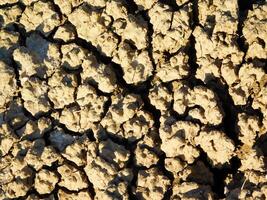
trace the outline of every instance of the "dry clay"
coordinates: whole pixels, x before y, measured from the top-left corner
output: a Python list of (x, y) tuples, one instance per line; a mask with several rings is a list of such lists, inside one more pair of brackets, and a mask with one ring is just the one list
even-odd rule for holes
[(245, 3), (234, 0), (193, 1), (125, 0), (1, 0), (0, 5), (0, 199), (55, 200), (92, 200), (119, 200), (138, 199), (142, 200), (179, 199), (267, 199), (266, 161), (267, 105), (266, 45), (267, 39), (267, 3), (260, 1)]

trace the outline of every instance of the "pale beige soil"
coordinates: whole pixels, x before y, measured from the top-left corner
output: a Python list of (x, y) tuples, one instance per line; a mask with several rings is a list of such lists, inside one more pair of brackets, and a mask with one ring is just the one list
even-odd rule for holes
[(39, 200), (126, 200), (130, 199), (151, 200), (190, 200), (235, 199), (262, 200), (267, 199), (267, 65), (267, 3), (261, 0), (247, 1), (239, 0), (50, 0), (0, 0), (0, 200), (16, 199)]

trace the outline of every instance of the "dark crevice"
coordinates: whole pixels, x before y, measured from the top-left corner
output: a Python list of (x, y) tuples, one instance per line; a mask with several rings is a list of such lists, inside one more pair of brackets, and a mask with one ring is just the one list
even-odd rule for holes
[[(223, 130), (227, 137), (229, 137), (234, 143), (236, 147), (240, 146), (242, 142), (238, 139), (238, 135), (236, 127), (237, 119), (238, 110), (235, 105), (231, 97), (228, 92), (228, 86), (222, 85), (221, 81), (214, 79), (216, 80), (209, 81), (206, 86), (214, 92), (218, 97), (220, 101), (220, 105), (223, 111), (224, 111), (224, 115), (222, 123), (218, 128)], [(220, 198), (225, 198), (224, 189), (225, 184), (224, 181), (228, 174), (236, 174), (240, 165), (240, 159), (237, 157), (233, 157), (230, 161), (230, 165), (225, 165), (220, 168), (216, 168), (210, 165), (206, 153), (201, 150), (200, 160), (204, 161), (210, 169), (214, 176), (214, 184), (212, 188), (215, 194)]]
[(56, 127), (61, 128), (64, 132), (65, 133), (70, 135), (73, 136), (79, 137), (83, 135), (83, 133), (85, 133), (90, 130), (87, 130), (83, 132), (76, 132), (71, 130), (66, 127), (66, 125), (59, 122), (51, 117), (53, 120), (54, 127)]
[(239, 159), (236, 158), (238, 157), (234, 157), (230, 160), (229, 165), (222, 166), (221, 168), (212, 166), (210, 162), (209, 161), (207, 154), (202, 150), (200, 148), (200, 157), (197, 159), (200, 160), (209, 168), (213, 175), (214, 183), (211, 187), (217, 198), (215, 199), (220, 199), (225, 198), (224, 190), (225, 185), (224, 181), (228, 174), (236, 174), (241, 164)]
[(137, 13), (138, 11), (138, 7), (136, 3), (132, 0), (125, 0), (124, 3), (125, 1), (125, 5), (127, 9), (128, 13), (133, 14), (133, 15)]
[(135, 165), (135, 153), (134, 153), (137, 146), (137, 140), (136, 142), (127, 146), (128, 148), (126, 149), (130, 151), (130, 156), (126, 166), (128, 168), (132, 168), (133, 178), (130, 183), (127, 187), (127, 190), (129, 195), (129, 199), (132, 200), (136, 199), (136, 195), (134, 193), (134, 188), (136, 187), (136, 183), (138, 174), (138, 170)]
[(109, 109), (109, 108), (111, 105), (112, 104), (111, 97), (108, 97), (108, 99), (105, 103), (104, 106), (104, 110), (102, 114), (101, 115), (101, 120), (105, 117)]
[(137, 198), (137, 196), (135, 194), (134, 189), (136, 186), (136, 184), (138, 176), (138, 169), (134, 167), (133, 168), (132, 170), (133, 174), (133, 178), (129, 185), (127, 186), (127, 190), (129, 195), (129, 199), (132, 200), (136, 200)]
[(224, 115), (222, 125), (222, 127), (227, 136), (232, 139), (236, 146), (240, 145), (241, 144), (239, 139), (238, 138), (238, 133), (236, 132), (236, 128), (237, 116), (238, 112), (232, 99), (232, 98), (228, 92), (228, 86), (222, 85), (221, 81), (214, 79), (216, 80), (209, 81), (208, 83), (208, 87), (214, 91), (218, 97), (220, 101), (220, 105), (223, 111), (224, 111)]
[(55, 0), (47, 0), (52, 3), (54, 11), (59, 15), (60, 21), (64, 21), (63, 20), (65, 17), (67, 20), (67, 16), (66, 16), (62, 13), (60, 7), (53, 1)]
[(177, 5), (176, 1), (174, 0), (159, 0), (160, 3), (167, 5), (171, 7), (173, 11), (178, 11), (182, 6)]
[(192, 3), (193, 4), (192, 7), (192, 12), (191, 19), (192, 25), (191, 23), (192, 32), (196, 26), (200, 25), (198, 16), (199, 16), (198, 4), (198, 0), (193, 0)]
[(146, 11), (142, 11), (141, 13), (140, 11), (140, 14), (147, 23), (147, 40), (148, 46), (147, 48), (150, 59), (153, 66), (154, 71), (153, 69), (152, 76), (150, 78), (151, 80), (154, 75), (155, 75), (156, 67), (155, 61), (153, 57), (153, 47), (152, 43), (153, 41), (153, 37), (154, 31), (152, 23), (150, 21), (150, 17), (149, 17), (147, 12)]
[(76, 72), (77, 83), (77, 87), (75, 87), (74, 95), (74, 99), (77, 100), (78, 87), (81, 86), (82, 82), (81, 79), (81, 75), (79, 71), (77, 74)]
[(117, 84), (122, 88), (125, 89), (125, 92), (139, 94), (145, 91), (146, 91), (147, 87), (148, 86), (146, 86), (149, 81), (149, 80), (146, 81), (137, 85), (131, 84), (127, 84), (123, 77), (122, 78), (123, 73), (124, 75), (122, 67), (118, 64), (113, 62), (111, 58), (104, 55), (99, 52), (99, 50), (88, 42), (83, 39), (79, 38), (78, 37), (75, 41), (76, 44), (92, 52), (96, 58), (98, 62), (103, 63), (112, 67), (116, 75), (117, 80)]
[(165, 176), (170, 180), (170, 184), (168, 185), (167, 190), (164, 194), (163, 200), (170, 200), (172, 193), (172, 187), (174, 179), (174, 177), (172, 173), (167, 170), (166, 171), (165, 164), (166, 154), (163, 152), (162, 151), (160, 157), (159, 155), (158, 167), (159, 169), (163, 174)]
[(5, 3), (7, 4), (0, 5), (0, 9), (8, 8), (19, 4), (17, 3)]
[(248, 49), (248, 45), (246, 44), (246, 40), (243, 34), (242, 29), (243, 31), (244, 22), (246, 19), (248, 14), (248, 10), (251, 9), (252, 9), (252, 1), (246, 0), (238, 0), (239, 11), (238, 16), (238, 26), (237, 33), (238, 37), (237, 39), (237, 43), (241, 51), (243, 51), (246, 55), (246, 53)]
[(195, 42), (195, 38), (192, 34), (189, 39), (190, 45), (189, 43), (188, 54), (189, 58), (188, 61), (189, 67), (190, 65), (189, 72), (189, 76), (186, 80), (190, 88), (197, 85), (203, 85), (203, 82), (195, 77), (197, 69), (198, 69), (199, 65), (197, 64), (197, 60), (195, 46), (196, 40)]
[[(196, 51), (195, 47), (196, 39), (192, 33), (189, 39), (189, 46), (188, 51), (190, 71), (190, 76), (186, 80), (190, 88), (192, 88), (197, 85), (201, 85), (206, 87), (210, 89), (215, 92), (220, 100), (220, 105), (225, 115), (222, 124), (214, 128), (219, 129), (223, 129), (227, 136), (233, 140), (236, 146), (240, 144), (236, 130), (235, 126), (237, 118), (237, 111), (234, 104), (232, 99), (228, 92), (228, 88), (226, 86), (222, 85), (220, 81), (216, 80), (210, 81), (206, 84), (205, 84), (200, 80), (195, 77), (198, 67)], [(206, 153), (200, 149), (201, 154), (198, 159), (204, 162), (206, 166), (208, 166), (214, 177), (214, 185), (212, 185), (212, 189), (214, 193), (217, 198), (225, 198), (224, 192), (224, 188), (225, 184), (224, 181), (227, 175), (236, 173), (240, 165), (240, 160), (235, 157), (230, 160), (230, 165), (226, 165), (219, 168), (213, 167), (208, 160)], [(195, 27), (200, 25), (198, 17), (198, 0), (194, 0), (193, 3), (191, 19), (191, 28), (194, 32)], [(184, 119), (184, 116), (177, 115), (174, 111), (173, 115), (179, 119)]]
[[(202, 84), (202, 81), (201, 81), (196, 78), (195, 79), (196, 72), (199, 66), (197, 63), (197, 58), (195, 46), (196, 42), (196, 40), (192, 33), (191, 36), (189, 38), (189, 42), (188, 46), (189, 46), (187, 50), (186, 49), (189, 58), (188, 61), (188, 63), (190, 67), (189, 76), (187, 79), (187, 81), (191, 87), (195, 85), (199, 85)], [(198, 0), (194, 0), (193, 2), (191, 18), (191, 27), (192, 31), (193, 32), (196, 27), (197, 26), (199, 25), (198, 12)]]
[(13, 58), (12, 60), (11, 63), (12, 61), (11, 65), (13, 68), (15, 73), (16, 83), (19, 88), (22, 88), (21, 82), (19, 76), (20, 76), (19, 73), (19, 67), (15, 61), (14, 60)]
[(156, 108), (156, 107), (151, 104), (149, 99), (148, 96), (149, 91), (145, 91), (147, 92), (141, 94), (142, 99), (144, 104), (143, 108), (150, 113), (151, 113), (154, 121), (154, 125), (157, 130), (159, 129), (160, 125), (160, 118), (161, 114), (159, 110), (157, 109)]

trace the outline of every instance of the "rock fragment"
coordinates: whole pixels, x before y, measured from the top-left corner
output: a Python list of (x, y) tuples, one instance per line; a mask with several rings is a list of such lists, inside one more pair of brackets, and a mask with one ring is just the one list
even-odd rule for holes
[(38, 121), (29, 120), (23, 127), (16, 131), (16, 134), (23, 139), (27, 139), (32, 140), (43, 137), (43, 134), (51, 130), (52, 127), (51, 120), (47, 118), (43, 117), (37, 120)]
[(157, 164), (161, 155), (160, 144), (160, 138), (158, 134), (157, 129), (153, 127), (147, 133), (143, 135), (142, 139), (138, 141), (135, 151), (134, 161), (137, 166), (141, 167), (145, 166), (145, 167), (149, 168), (152, 166)]
[(76, 95), (76, 102), (77, 102), (79, 106), (75, 105), (64, 109), (61, 114), (59, 121), (63, 124), (65, 124), (68, 129), (77, 132), (84, 132), (89, 129), (93, 127), (93, 123), (99, 122), (101, 119), (104, 108), (105, 102), (106, 104), (107, 98), (104, 96), (99, 96), (97, 95), (95, 90), (92, 86), (88, 85), (83, 85), (78, 87)]
[(161, 111), (165, 111), (170, 109), (172, 100), (173, 99), (172, 95), (173, 96), (166, 86), (165, 86), (161, 83), (157, 81), (157, 83), (155, 80), (154, 86), (150, 89), (149, 94), (149, 99), (151, 104), (157, 109)]
[(240, 113), (238, 116), (237, 129), (238, 127), (239, 138), (242, 142), (242, 143), (252, 147), (253, 146), (255, 142), (255, 138), (257, 137), (259, 130), (260, 132), (260, 127), (259, 120), (257, 116), (250, 116), (244, 113)]
[(186, 167), (186, 163), (182, 161), (182, 160), (177, 157), (173, 157), (175, 158), (166, 158), (165, 161), (165, 167), (168, 171), (172, 172), (174, 176), (181, 171)]
[(125, 200), (129, 199), (129, 194), (127, 192), (127, 184), (125, 182), (121, 182), (117, 185), (112, 185), (107, 188), (107, 190), (103, 191), (97, 191), (96, 194), (95, 198), (96, 200), (107, 199), (120, 199)]
[(4, 0), (2, 1), (1, 1), (0, 5), (11, 4), (16, 3), (19, 1), (17, 0)]
[(12, 147), (14, 143), (18, 141), (18, 139), (17, 137), (10, 127), (6, 124), (2, 124), (0, 127), (0, 155), (1, 157), (7, 155)]
[(148, 113), (142, 110), (136, 112), (135, 116), (124, 123), (123, 124), (123, 129), (122, 133), (118, 133), (123, 135), (121, 136), (126, 139), (130, 142), (133, 142), (137, 140), (143, 138), (141, 137), (147, 134), (148, 134), (153, 125), (153, 119), (150, 113)]
[(61, 51), (63, 55), (62, 60), (62, 66), (68, 68), (66, 69), (74, 70), (80, 68), (84, 60), (86, 60), (87, 56), (88, 56), (89, 52), (81, 47), (75, 44), (71, 43), (71, 44), (62, 45), (61, 47)]
[[(203, 124), (210, 124), (217, 125), (221, 123), (224, 115), (224, 111), (222, 109), (217, 96), (213, 91), (203, 86), (196, 86), (192, 89), (190, 89), (187, 85), (183, 85), (183, 83), (181, 82), (174, 82), (173, 84), (174, 100), (174, 110), (180, 114), (184, 113), (187, 107), (189, 107), (189, 109), (188, 116), (191, 118), (200, 120)], [(195, 108), (190, 109), (190, 108), (190, 107), (194, 107)], [(193, 106), (199, 105), (196, 107)]]
[(148, 14), (151, 20), (149, 21), (152, 23), (154, 31), (152, 38), (153, 38), (152, 44), (153, 46), (153, 56), (157, 64), (164, 56), (164, 52), (174, 53), (180, 49), (181, 47), (186, 46), (189, 40), (188, 40), (192, 31), (189, 24), (189, 14), (190, 6), (183, 7), (177, 11), (173, 11), (169, 6), (158, 2), (158, 3), (154, 4), (152, 8), (149, 10)]
[(87, 3), (93, 6), (103, 8), (101, 7), (105, 7), (106, 3), (106, 1), (104, 0), (86, 0)]
[(78, 169), (68, 164), (63, 164), (65, 165), (60, 166), (57, 170), (61, 176), (61, 178), (58, 184), (58, 185), (66, 188), (69, 190), (74, 191), (78, 191), (80, 190), (88, 187), (88, 184), (84, 173)]
[(55, 33), (54, 38), (55, 39), (59, 40), (63, 40), (64, 42), (68, 42), (75, 39), (75, 29), (71, 24), (67, 23), (66, 23), (61, 26), (59, 26), (59, 27)]
[(5, 183), (1, 184), (1, 198), (5, 199), (6, 198), (17, 198), (25, 196), (32, 186), (33, 182), (33, 170), (29, 167), (27, 165), (24, 161), (22, 161), (17, 158), (14, 158), (10, 166), (7, 167), (8, 171), (5, 172), (9, 172), (4, 176), (6, 177), (10, 177), (11, 179)]
[(76, 193), (76, 192), (71, 193), (69, 192), (63, 191), (65, 190), (60, 189), (58, 192), (58, 197), (59, 199), (74, 200), (82, 200), (80, 199), (87, 200), (92, 200), (92, 199), (88, 191), (81, 191)]
[(114, 30), (114, 32), (120, 36), (122, 40), (123, 43), (126, 42), (134, 46), (139, 50), (144, 49), (148, 46), (148, 39), (147, 35), (148, 29), (148, 25), (147, 21), (143, 19), (144, 18), (140, 15), (133, 15), (127, 12), (127, 2), (112, 1), (107, 3), (105, 11), (107, 14), (115, 20), (111, 25)]
[(15, 6), (5, 8), (1, 8), (0, 10), (1, 22), (0, 27), (3, 28), (10, 28), (10, 26), (11, 26), (18, 21), (18, 19), (22, 12), (21, 8), (19, 6), (15, 5)]
[(77, 139), (71, 144), (66, 147), (62, 154), (65, 158), (73, 162), (78, 166), (84, 166), (86, 163), (86, 152), (89, 150), (87, 145), (89, 144), (89, 140), (85, 137), (81, 136), (83, 137), (81, 137)]
[(175, 184), (173, 187), (173, 193), (171, 198), (172, 200), (177, 199), (206, 199), (210, 200), (214, 198), (214, 196), (210, 186), (205, 185), (201, 185), (193, 182), (186, 182), (179, 184)]
[(261, 88), (259, 87), (262, 80), (263, 78), (264, 80), (265, 73), (262, 67), (262, 63), (253, 63), (249, 64), (243, 64), (241, 68), (239, 69), (238, 78), (238, 83), (229, 88), (229, 92), (230, 94), (233, 98), (234, 103), (237, 105), (245, 105), (247, 102), (248, 97), (251, 95), (256, 95), (260, 92)]
[(39, 194), (50, 194), (53, 190), (54, 189), (57, 182), (58, 182), (58, 178), (56, 174), (55, 173), (48, 170), (42, 169), (37, 174), (35, 178), (35, 186), (34, 186)]
[[(120, 131), (120, 127), (123, 123), (127, 123), (127, 121), (134, 117), (136, 112), (139, 110), (143, 102), (142, 101), (140, 97), (140, 96), (133, 94), (128, 94), (124, 96), (120, 94), (118, 95), (114, 95), (111, 97), (112, 103), (105, 117), (101, 120), (101, 124), (106, 130), (107, 131), (114, 135), (119, 135), (116, 137), (121, 137), (122, 133)], [(127, 128), (127, 125), (124, 126)]]
[(147, 31), (148, 27), (147, 26), (147, 22), (140, 17), (133, 17), (132, 15), (128, 15), (128, 17), (126, 21), (126, 25), (121, 34), (120, 34), (123, 39), (132, 43), (136, 46), (138, 50), (146, 48), (148, 46), (147, 39)]
[(253, 171), (263, 172), (265, 171), (264, 162), (264, 158), (260, 150), (258, 149), (251, 149), (249, 146), (245, 145), (241, 147), (237, 153), (238, 153), (238, 156), (241, 160), (241, 167), (238, 169), (241, 171), (247, 171), (245, 170), (251, 171), (255, 170)]
[(119, 145), (113, 142), (109, 139), (107, 141), (103, 141), (99, 143), (99, 156), (100, 156), (104, 159), (110, 163), (114, 163), (115, 166), (116, 164), (118, 168), (124, 168), (129, 158), (129, 151), (125, 149), (122, 145)]
[(63, 108), (68, 105), (74, 102), (75, 101), (74, 96), (75, 91), (77, 86), (77, 79), (75, 75), (76, 74), (69, 74), (63, 71), (63, 70), (59, 70), (53, 74), (51, 78), (49, 78), (48, 83), (50, 87), (48, 94), (49, 99), (53, 102), (54, 106), (54, 108)]
[(167, 82), (175, 80), (179, 80), (184, 78), (188, 76), (189, 72), (189, 68), (188, 59), (189, 59), (188, 55), (184, 54), (186, 53), (182, 51), (176, 55), (172, 56), (169, 60), (165, 61), (167, 60), (160, 61), (157, 66), (157, 71), (156, 76), (160, 78), (163, 82)]
[[(116, 188), (118, 188), (118, 192), (122, 191), (117, 187), (123, 187), (124, 183), (126, 188), (130, 183), (133, 177), (131, 170), (127, 168), (119, 169), (119, 167), (124, 167), (126, 162), (130, 156), (123, 152), (123, 147), (114, 143), (110, 141), (107, 141), (99, 144), (99, 148), (100, 152), (99, 157), (96, 153), (98, 147), (93, 143), (90, 145), (91, 151), (87, 153), (87, 164), (84, 169), (89, 180), (94, 186), (96, 192), (96, 196), (99, 198), (104, 195), (109, 193), (109, 191), (113, 191), (116, 195)], [(112, 152), (112, 147), (116, 151)], [(104, 146), (102, 145), (112, 145), (110, 146)], [(114, 161), (110, 160), (114, 157)], [(111, 155), (108, 158), (107, 155)], [(105, 152), (109, 153), (106, 155)], [(112, 194), (109, 195), (113, 196)], [(119, 185), (122, 184), (122, 186)]]
[(100, 90), (106, 93), (110, 93), (114, 91), (116, 87), (116, 77), (114, 72), (111, 66), (103, 64), (104, 63), (99, 63), (93, 55), (91, 55), (88, 59), (84, 61), (82, 65), (83, 71), (81, 74), (81, 76), (83, 83), (89, 82), (97, 85)]
[(62, 160), (61, 155), (51, 146), (45, 146), (45, 141), (42, 139), (37, 139), (33, 141), (26, 140), (22, 140), (14, 144), (13, 147), (11, 154), (15, 157), (21, 159), (29, 166), (37, 171), (44, 167), (53, 167), (51, 166), (57, 162), (61, 164)]
[(111, 182), (113, 180), (116, 174), (116, 170), (117, 171), (115, 167), (107, 162), (103, 159), (98, 157), (96, 158), (88, 158), (89, 154), (87, 157), (87, 165), (84, 170), (85, 170), (86, 174), (88, 177), (90, 181), (94, 186), (96, 188), (104, 190), (104, 189), (108, 187), (110, 181)]
[(266, 199), (266, 165), (267, 97), (266, 52), (266, 2), (254, 2), (246, 3), (229, 0), (200, 0), (192, 2), (185, 0), (160, 1), (152, 0), (147, 1), (141, 0), (53, 0), (2, 0), (0, 4), (0, 189), (0, 199), (52, 200), (57, 199), (91, 200), (130, 199), (220, 199)]
[(32, 76), (36, 76), (42, 79), (49, 77), (53, 74), (55, 70), (60, 64), (60, 56), (59, 47), (57, 44), (51, 43), (44, 39), (39, 35), (33, 32), (26, 40), (26, 47), (23, 46), (15, 50), (13, 54), (13, 57), (19, 67), (20, 77), (21, 82), (24, 83), (26, 79)]
[(135, 150), (135, 161), (137, 166), (144, 166), (148, 168), (152, 166), (152, 165), (156, 165), (159, 160), (157, 154), (148, 147), (147, 146), (140, 143)]
[[(115, 36), (111, 31), (107, 30), (106, 25), (110, 24), (111, 20), (111, 18), (105, 14), (98, 10), (91, 9), (91, 8), (84, 5), (82, 5), (68, 16), (69, 21), (75, 26), (79, 37), (86, 40), (86, 41), (90, 42), (95, 46), (99, 48), (103, 54), (106, 54), (107, 56), (111, 56), (113, 52), (116, 48), (118, 41), (118, 40)], [(109, 38), (107, 45), (103, 42), (103, 38)], [(83, 19), (82, 21), (79, 19)]]
[(123, 77), (128, 84), (137, 84), (145, 81), (152, 75), (153, 67), (152, 63), (149, 56), (148, 51), (144, 50), (140, 51), (134, 50), (130, 45), (126, 43), (122, 43), (121, 45), (120, 43), (119, 49), (115, 54), (113, 58), (114, 62), (115, 62), (121, 65), (124, 74)]
[(204, 1), (206, 0), (201, 0), (198, 5), (199, 13), (199, 20), (201, 25), (207, 27), (208, 32), (209, 31), (213, 29), (214, 34), (215, 33), (220, 32), (224, 32), (228, 34), (235, 34), (237, 29), (238, 21), (238, 13), (239, 9), (238, 6), (238, 2), (236, 1), (225, 0), (225, 1), (216, 0), (211, 3)]
[(19, 47), (19, 34), (15, 32), (11, 31), (8, 31), (4, 29), (0, 29), (0, 47), (1, 45), (0, 52), (0, 60), (6, 62), (7, 64), (11, 64), (12, 60), (12, 55), (14, 50)]
[(83, 3), (83, 0), (71, 0), (67, 1), (61, 0), (55, 0), (55, 4), (58, 5), (62, 13), (66, 15), (70, 14), (74, 9), (75, 8), (79, 6), (79, 5)]
[(169, 124), (168, 122), (168, 118), (163, 121), (164, 125), (160, 128), (160, 137), (162, 141), (161, 148), (166, 154), (167, 157), (178, 157), (185, 161), (189, 163), (193, 163), (195, 159), (199, 156), (199, 152), (196, 147), (194, 142), (194, 138), (198, 135), (199, 129), (200, 129), (198, 125), (188, 121), (179, 121), (175, 122), (175, 121)]
[(55, 27), (59, 26), (60, 22), (60, 18), (59, 16), (53, 7), (53, 4), (50, 2), (45, 2), (39, 1), (31, 5), (26, 7), (20, 19), (20, 23), (24, 26), (27, 32), (37, 30), (41, 32), (45, 35), (47, 36), (53, 31)]
[(28, 183), (22, 180), (18, 179), (17, 181), (13, 181), (7, 184), (2, 186), (2, 187), (5, 192), (5, 198), (16, 198), (21, 197), (26, 195), (31, 186), (32, 185), (26, 184)]
[(13, 69), (4, 63), (5, 62), (0, 61), (0, 81), (1, 79), (0, 88), (0, 111), (2, 112), (7, 104), (8, 103), (12, 100), (13, 96), (15, 96), (17, 92), (17, 85), (15, 79), (15, 73)]
[(266, 59), (267, 55), (266, 50), (267, 46), (266, 48), (267, 39), (266, 41), (267, 35), (267, 30), (266, 32), (267, 26), (265, 21), (265, 17), (267, 13), (267, 5), (266, 3), (263, 5), (253, 5), (253, 12), (249, 10), (248, 15), (244, 23), (244, 27), (242, 31), (247, 42), (249, 46), (248, 45), (248, 50), (246, 56), (246, 58), (259, 58)]
[(197, 26), (194, 31), (193, 34), (196, 40), (196, 46), (195, 44), (197, 58), (197, 62), (199, 66), (196, 73), (196, 77), (207, 83), (211, 80), (213, 80), (222, 76), (227, 83), (233, 82), (236, 77), (237, 65), (241, 64), (243, 57), (244, 53), (240, 49), (237, 42), (238, 38), (237, 32), (238, 28), (238, 11), (239, 13), (238, 3), (235, 1), (231, 1), (227, 0), (223, 2), (217, 0), (210, 3), (203, 0), (198, 3), (199, 17), (199, 22), (201, 26)]
[(50, 109), (50, 105), (48, 97), (48, 87), (45, 82), (40, 80), (36, 78), (31, 78), (24, 82), (21, 92), (22, 99), (24, 100), (24, 107), (34, 116), (39, 116), (42, 114), (47, 113)]
[(152, 199), (159, 200), (163, 198), (164, 194), (167, 190), (167, 189), (170, 184), (170, 180), (165, 176), (156, 168), (152, 168), (148, 170), (143, 170), (139, 171), (137, 181), (137, 187), (135, 192), (137, 196), (137, 198), (142, 199)]
[[(224, 164), (229, 163), (230, 160), (234, 154), (235, 147), (233, 141), (226, 136), (224, 132), (215, 130), (210, 130), (212, 131), (201, 131), (197, 137), (195, 139), (196, 145), (200, 145), (200, 146), (207, 154), (212, 165), (216, 167), (220, 167)], [(221, 142), (216, 142), (219, 141)]]
[(59, 68), (59, 66), (61, 63), (60, 52), (60, 48), (58, 44), (51, 42), (42, 37), (38, 34), (37, 34), (32, 33), (26, 40), (26, 45), (29, 50), (30, 50), (32, 55), (37, 59), (40, 64), (44, 64), (43, 69), (44, 67), (44, 72), (46, 73), (47, 77), (50, 77), (54, 71)]

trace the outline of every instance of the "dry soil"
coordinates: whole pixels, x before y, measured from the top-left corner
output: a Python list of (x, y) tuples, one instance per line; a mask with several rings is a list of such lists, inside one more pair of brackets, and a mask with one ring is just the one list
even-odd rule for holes
[(55, 200), (154, 200), (169, 199), (173, 200), (254, 199), (267, 200), (267, 173), (266, 169), (267, 143), (267, 1), (232, 0), (0, 0), (0, 199)]

